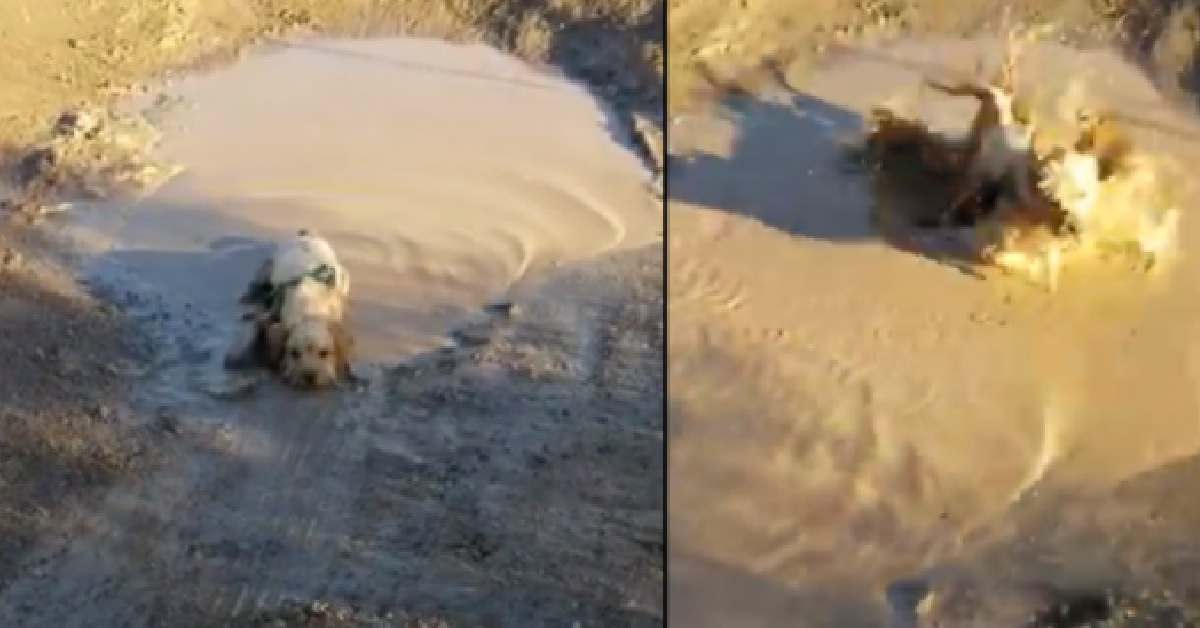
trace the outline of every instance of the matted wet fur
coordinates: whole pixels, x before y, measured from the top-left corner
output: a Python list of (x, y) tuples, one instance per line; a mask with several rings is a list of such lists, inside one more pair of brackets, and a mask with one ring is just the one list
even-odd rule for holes
[(861, 144), (857, 147), (859, 154), (868, 164), (877, 197), (906, 202), (881, 202), (877, 217), (885, 223), (906, 227), (934, 228), (941, 226), (942, 208), (949, 200), (949, 192), (957, 179), (964, 152), (963, 144), (931, 130), (921, 121), (881, 106), (871, 110), (867, 117), (867, 128)]

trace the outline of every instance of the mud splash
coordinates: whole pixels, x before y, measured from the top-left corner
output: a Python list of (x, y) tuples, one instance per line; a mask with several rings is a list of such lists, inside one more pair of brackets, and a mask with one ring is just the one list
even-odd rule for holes
[[(1054, 299), (1001, 277), (983, 281), (929, 257), (898, 250), (882, 239), (872, 215), (875, 203), (864, 174), (846, 170), (839, 159), (841, 144), (860, 131), (860, 114), (883, 102), (902, 103), (946, 133), (962, 132), (975, 104), (918, 92), (922, 76), (971, 71), (978, 58), (999, 62), (1002, 41), (915, 41), (838, 52), (799, 89), (734, 99), (710, 112), (681, 119), (671, 127), (672, 153), (681, 156), (672, 171), (669, 238), (671, 503), (673, 617), (691, 626), (716, 626), (753, 617), (758, 626), (791, 626), (800, 612), (815, 626), (903, 624), (890, 583), (915, 583), (922, 610), (953, 625), (1020, 625), (1053, 589), (1110, 585), (1178, 588), (1195, 576), (1166, 578), (1164, 565), (1193, 559), (1200, 547), (1182, 540), (1195, 515), (1171, 503), (1200, 446), (1194, 330), (1200, 306), (1194, 257), (1162, 284), (1148, 284), (1132, 275), (1076, 276)], [(1147, 148), (1193, 162), (1198, 154), (1196, 121), (1168, 105), (1138, 69), (1111, 51), (1075, 51), (1047, 44), (1029, 48), (1023, 78), (1054, 93), (1072, 77), (1092, 76), (1089, 98), (1124, 113)], [(1183, 247), (1196, 240), (1195, 222), (1184, 225)], [(965, 580), (975, 588), (970, 596), (946, 583)]]

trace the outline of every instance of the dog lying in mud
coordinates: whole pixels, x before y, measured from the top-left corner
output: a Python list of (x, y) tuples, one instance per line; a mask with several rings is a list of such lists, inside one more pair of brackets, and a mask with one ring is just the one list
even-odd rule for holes
[(242, 311), (238, 333), (226, 356), (226, 366), (232, 368), (264, 366), (278, 373), (286, 383), (295, 387), (310, 389), (329, 387), (341, 381), (351, 379), (350, 361), (354, 343), (345, 324), (352, 276), (339, 261), (333, 248), (325, 239), (302, 229), (294, 236), (278, 244), (276, 249), (261, 265), (239, 301)]

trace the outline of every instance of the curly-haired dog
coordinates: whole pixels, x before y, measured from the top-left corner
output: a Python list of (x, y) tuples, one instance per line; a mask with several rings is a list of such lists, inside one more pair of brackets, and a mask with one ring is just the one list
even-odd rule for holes
[(350, 274), (340, 263), (331, 245), (323, 238), (303, 230), (292, 238), (280, 243), (276, 250), (262, 264), (240, 300), (243, 311), (241, 319), (242, 329), (226, 359), (227, 366), (235, 367), (257, 362), (277, 371), (287, 383), (300, 388), (326, 387), (350, 376), (350, 358), (354, 343), (346, 328), (345, 319), (351, 282)]

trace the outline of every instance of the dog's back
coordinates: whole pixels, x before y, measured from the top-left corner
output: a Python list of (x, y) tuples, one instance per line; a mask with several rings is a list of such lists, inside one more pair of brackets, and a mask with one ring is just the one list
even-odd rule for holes
[(297, 235), (280, 243), (275, 253), (271, 280), (273, 284), (280, 285), (298, 279), (323, 264), (333, 269), (340, 269), (340, 263), (333, 248), (327, 240), (306, 230), (301, 230)]
[[(344, 302), (350, 291), (350, 275), (341, 264), (332, 246), (326, 239), (307, 230), (301, 230), (293, 237), (281, 243), (274, 257), (271, 282), (277, 287), (291, 284), (289, 295), (281, 304), (282, 309), (321, 316), (330, 320), (341, 320), (343, 316)], [(291, 312), (285, 311), (280, 313), (286, 321), (296, 317)], [(328, 273), (323, 279), (313, 276), (323, 270)]]

